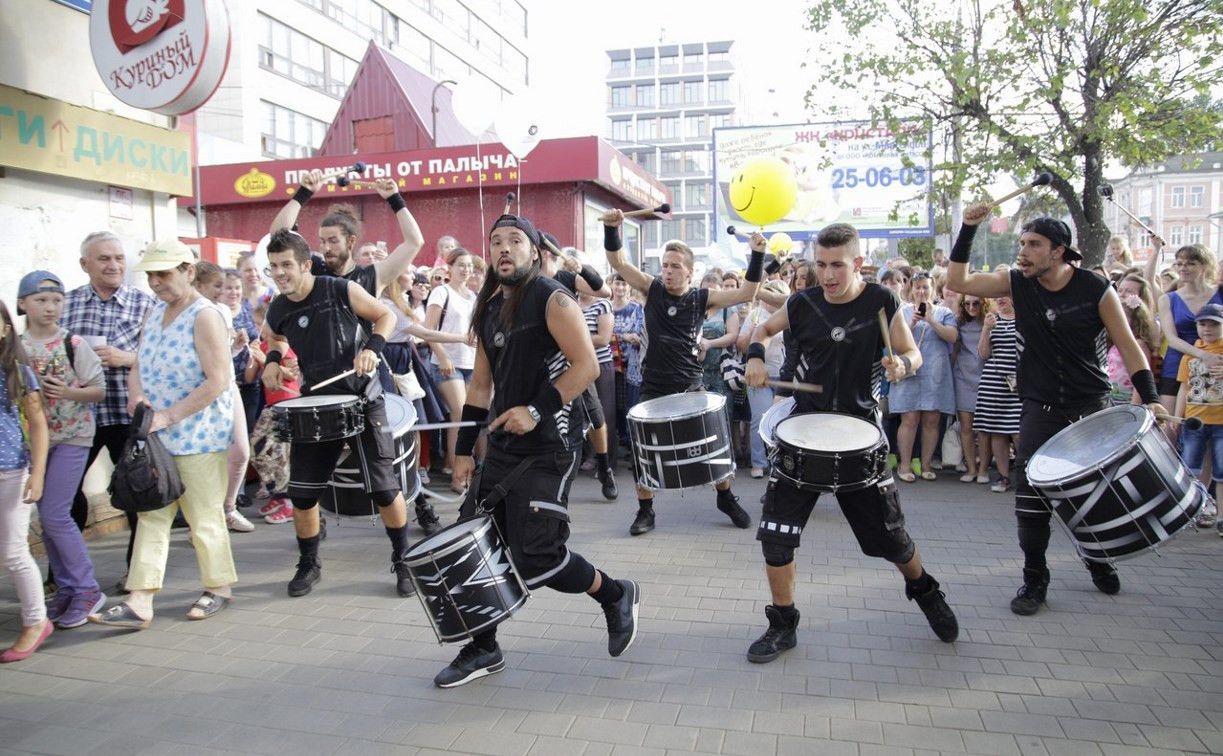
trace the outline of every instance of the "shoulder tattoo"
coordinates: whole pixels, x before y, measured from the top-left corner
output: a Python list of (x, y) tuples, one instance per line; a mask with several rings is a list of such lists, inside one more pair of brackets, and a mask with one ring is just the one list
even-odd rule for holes
[(562, 296), (557, 297), (557, 303), (558, 307), (568, 307), (571, 301), (570, 297), (562, 295)]

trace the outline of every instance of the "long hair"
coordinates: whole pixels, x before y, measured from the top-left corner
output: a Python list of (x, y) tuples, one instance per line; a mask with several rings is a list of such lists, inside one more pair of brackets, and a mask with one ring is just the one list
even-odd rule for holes
[(411, 308), (408, 298), (399, 282), (398, 276), (389, 281), (384, 288), (383, 297), (389, 300), (396, 308), (407, 316), (414, 322), (418, 321), (417, 315)]
[(962, 325), (973, 320), (979, 320), (983, 322), (986, 316), (993, 312), (993, 300), (982, 297), (979, 298), (981, 305), (976, 316), (968, 312), (964, 300), (964, 296), (971, 296), (961, 294), (956, 314), (957, 325)]
[[(517, 309), (530, 286), (540, 274), (542, 253), (538, 246), (532, 245), (534, 257), (523, 280), (514, 286), (501, 308), (501, 323), (506, 324), (512, 323)], [(478, 294), (473, 309), (473, 314), (470, 331), (478, 337), (481, 333), (488, 304), (492, 298), (498, 294), (500, 284), (493, 270), (486, 277)]]
[(1181, 261), (1196, 262), (1204, 266), (1204, 277), (1207, 285), (1214, 285), (1218, 283), (1219, 279), (1218, 261), (1212, 250), (1201, 244), (1188, 244), (1177, 249), (1173, 259)]
[(1127, 281), (1133, 282), (1139, 286), (1139, 297), (1150, 312), (1154, 312), (1156, 308), (1156, 302), (1151, 283), (1146, 278), (1141, 275), (1134, 275), (1130, 274), (1123, 277), (1118, 283), (1118, 288), (1123, 283)]
[(334, 204), (328, 208), (327, 213), (320, 223), (320, 227), (338, 227), (342, 228), (346, 236), (354, 240), (360, 236), (361, 224), (353, 207), (348, 204)]
[(20, 373), (22, 366), (29, 366), (29, 360), (14, 326), (10, 311), (4, 302), (0, 300), (0, 328), (8, 325), (8, 331), (0, 341), (0, 370), (4, 373), (5, 408), (11, 411), (14, 401), (21, 401), (23, 397), (22, 387), (25, 379)]

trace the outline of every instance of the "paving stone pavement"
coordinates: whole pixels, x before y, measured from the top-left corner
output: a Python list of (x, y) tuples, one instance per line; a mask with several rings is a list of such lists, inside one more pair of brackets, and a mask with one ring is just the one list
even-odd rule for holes
[[(571, 546), (612, 576), (638, 579), (643, 593), (638, 641), (621, 659), (608, 658), (603, 615), (591, 599), (541, 590), (498, 632), (508, 664), (504, 672), (453, 690), (437, 690), (430, 681), (458, 650), (438, 645), (417, 599), (395, 596), (385, 531), (363, 519), (329, 520), (322, 581), (306, 598), (289, 599), (284, 590), (297, 558), (291, 526), (265, 526), (232, 537), (240, 578), (231, 607), (205, 622), (186, 621), (184, 612), (201, 590), (186, 530), (175, 531), (167, 579), (151, 629), (133, 633), (92, 626), (56, 632), (32, 659), (0, 668), (0, 752), (49, 754), (446, 754), (625, 756), (633, 754), (1155, 754), (1223, 752), (1223, 655), (1216, 642), (1223, 630), (1223, 593), (1217, 573), (1223, 542), (1213, 531), (1187, 532), (1160, 550), (1121, 563), (1122, 593), (1112, 597), (1096, 592), (1064, 535), (1056, 532), (1049, 553), (1053, 577), (1048, 608), (1026, 619), (1008, 611), (1020, 572), (1012, 499), (942, 472), (940, 480), (901, 485), (908, 526), (959, 618), (962, 636), (954, 645), (937, 641), (891, 565), (862, 556), (836, 505), (826, 496), (817, 507), (798, 553), (799, 646), (768, 666), (748, 663), (745, 649), (763, 629), (768, 587), (754, 530), (737, 530), (715, 507), (711, 489), (658, 497), (658, 530), (635, 539), (626, 533), (635, 510), (629, 473), (620, 472), (621, 501), (605, 503), (587, 474), (573, 488)], [(90, 542), (100, 580), (111, 586), (121, 573), (126, 533)], [(12, 581), (0, 577), (0, 643), (13, 639), (20, 621)], [(743, 475), (734, 487), (755, 521), (764, 484)], [(454, 507), (441, 507), (444, 522), (454, 519)]]

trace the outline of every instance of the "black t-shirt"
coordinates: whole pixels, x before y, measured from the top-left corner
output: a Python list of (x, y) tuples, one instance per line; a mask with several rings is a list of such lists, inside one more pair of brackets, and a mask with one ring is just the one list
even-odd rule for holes
[[(341, 277), (357, 283), (369, 293), (376, 298), (378, 297), (377, 286), (377, 272), (374, 265), (367, 265), (363, 266), (356, 266), (348, 273)], [(312, 273), (317, 277), (337, 277), (327, 267), (323, 258), (316, 256), (312, 256)]]
[(709, 289), (690, 289), (680, 297), (668, 294), (660, 278), (655, 277), (650, 285), (644, 305), (644, 329), (642, 337), (642, 364), (644, 381), (653, 384), (691, 384), (701, 382), (702, 365), (698, 358), (701, 330), (708, 304)]
[(795, 392), (796, 412), (842, 412), (875, 421), (883, 372), (881, 361), (884, 345), (877, 312), (882, 309), (889, 324), (900, 306), (899, 299), (891, 289), (874, 283), (866, 283), (861, 293), (850, 302), (833, 304), (827, 301), (820, 287), (808, 287), (789, 297), (786, 307), (791, 337), (787, 347), (798, 353), (794, 379), (800, 382), (817, 384), (823, 387), (822, 393)]
[(1105, 368), (1108, 349), (1106, 329), (1099, 313), (1099, 305), (1109, 289), (1109, 283), (1091, 271), (1075, 267), (1070, 282), (1059, 291), (1049, 291), (1034, 278), (1027, 278), (1018, 270), (1010, 271), (1010, 282), (1016, 318), (1018, 358), (1017, 385), (1020, 396), (1046, 405), (1071, 407), (1097, 401), (1111, 389)]
[(567, 290), (576, 295), (578, 293), (576, 286), (577, 274), (571, 271), (565, 270), (560, 270), (552, 277), (557, 281), (561, 283)]
[[(500, 320), (504, 297), (499, 291), (491, 297), (486, 306), (478, 343), (490, 363), (493, 380), (494, 394), (489, 416), (490, 421), (512, 407), (529, 405), (547, 384), (553, 383), (571, 366), (548, 329), (546, 313), (549, 301), (558, 291), (576, 307), (576, 302), (558, 281), (544, 277), (537, 277), (523, 286), (529, 287), (514, 314), (514, 323), (507, 325)], [(515, 435), (498, 428), (490, 434), (490, 443), (509, 453), (523, 455), (574, 448), (582, 443), (583, 425), (580, 415), (574, 411), (575, 403), (569, 403), (553, 416), (543, 416), (533, 431), (523, 435)]]
[[(309, 394), (308, 387), (351, 369), (357, 354), (367, 339), (367, 333), (352, 307), (348, 291), (349, 279), (336, 277), (316, 277), (310, 294), (300, 302), (295, 302), (285, 296), (278, 296), (269, 307), (265, 320), (273, 333), (285, 337), (296, 354), (303, 377), (303, 392)], [(363, 394), (372, 399), (381, 393), (380, 382), (368, 374), (362, 377), (350, 376), (321, 389), (320, 394)]]

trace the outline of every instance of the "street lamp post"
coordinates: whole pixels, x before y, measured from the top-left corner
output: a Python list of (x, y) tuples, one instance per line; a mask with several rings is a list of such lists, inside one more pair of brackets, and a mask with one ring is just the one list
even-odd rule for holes
[(437, 118), (438, 108), (436, 104), (436, 94), (439, 88), (447, 84), (457, 85), (457, 82), (453, 80), (443, 80), (435, 85), (431, 93), (431, 119), (432, 123), (431, 138), (431, 147), (437, 147)]

